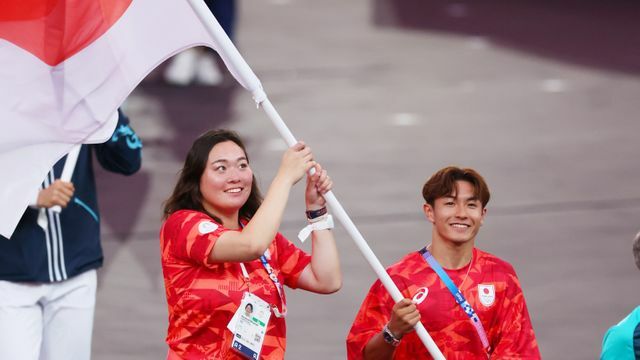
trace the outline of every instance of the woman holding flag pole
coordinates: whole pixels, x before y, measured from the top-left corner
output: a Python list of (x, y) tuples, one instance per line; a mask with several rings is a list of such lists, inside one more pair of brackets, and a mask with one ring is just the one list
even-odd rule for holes
[[(341, 275), (335, 241), (332, 233), (333, 221), (326, 208), (323, 194), (331, 189), (332, 183), (325, 170), (313, 160), (311, 149), (301, 141), (285, 151), (280, 167), (264, 199), (260, 196), (243, 143), (235, 133), (224, 130), (206, 132), (196, 140), (189, 152), (173, 193), (164, 206), (165, 221), (160, 234), (163, 270), (169, 313), (168, 342), (170, 359), (283, 359), (286, 346), (286, 301), (283, 285), (324, 294), (333, 293), (341, 287)], [(300, 232), (301, 241), (312, 233), (312, 254), (308, 255), (284, 238), (278, 231), (291, 188), (312, 168), (315, 174), (308, 175), (305, 196), (309, 225)], [(245, 312), (249, 303), (253, 311)]]

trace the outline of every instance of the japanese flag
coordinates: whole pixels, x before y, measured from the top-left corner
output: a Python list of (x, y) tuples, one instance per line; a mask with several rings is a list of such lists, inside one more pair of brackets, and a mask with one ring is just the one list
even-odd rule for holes
[[(189, 47), (203, 45), (216, 49), (238, 81), (258, 98), (264, 96), (259, 81), (244, 62), (236, 66), (233, 57), (239, 55), (211, 13), (207, 11), (204, 23), (196, 14), (197, 9), (207, 9), (201, 0), (1, 0), (0, 8), (0, 234), (9, 238), (29, 202), (36, 197), (38, 187), (52, 165), (78, 143), (97, 143), (106, 141), (115, 128), (117, 117), (112, 116), (128, 95), (147, 74), (170, 56)], [(215, 34), (205, 28), (205, 24), (219, 33)], [(229, 48), (236, 52), (229, 55)]]

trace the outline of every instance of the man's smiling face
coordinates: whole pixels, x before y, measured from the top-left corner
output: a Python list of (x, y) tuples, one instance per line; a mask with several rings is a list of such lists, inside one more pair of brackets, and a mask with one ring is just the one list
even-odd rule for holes
[(433, 206), (425, 203), (424, 210), (427, 217), (432, 223), (434, 227), (433, 236), (433, 241), (441, 241), (453, 243), (461, 245), (462, 244), (474, 240), (483, 222), (486, 210), (482, 205), (481, 201), (475, 197), (473, 185), (466, 181), (460, 180), (455, 182), (455, 193), (435, 199)]

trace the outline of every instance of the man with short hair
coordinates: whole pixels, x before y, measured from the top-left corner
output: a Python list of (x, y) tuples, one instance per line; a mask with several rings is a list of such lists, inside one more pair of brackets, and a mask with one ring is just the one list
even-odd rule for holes
[(420, 320), (447, 359), (480, 359), (489, 357), (499, 359), (539, 359), (540, 355), (522, 291), (513, 267), (508, 263), (475, 247), (475, 238), (484, 220), (490, 192), (483, 178), (474, 170), (448, 166), (433, 175), (423, 186), (424, 213), (433, 226), (430, 243), (421, 250), (411, 253), (386, 270), (405, 298), (395, 304), (379, 280), (372, 286), (355, 319), (347, 339), (348, 359), (431, 359), (426, 349), (412, 328)]
[[(602, 349), (600, 359), (605, 360), (613, 359), (618, 360), (640, 360), (640, 306), (638, 306), (626, 317), (616, 325), (611, 327), (606, 333), (603, 340)], [(636, 236), (633, 243), (633, 253), (636, 265), (640, 270), (640, 231)]]

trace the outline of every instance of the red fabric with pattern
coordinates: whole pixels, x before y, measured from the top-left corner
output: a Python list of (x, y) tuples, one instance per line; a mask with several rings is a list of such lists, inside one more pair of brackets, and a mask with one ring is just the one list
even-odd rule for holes
[[(199, 225), (204, 222), (216, 222), (202, 212), (182, 210), (171, 215), (164, 223), (160, 234), (162, 257), (162, 264), (169, 315), (169, 324), (166, 342), (175, 355), (183, 359), (244, 359), (230, 348), (233, 335), (226, 327), (239, 305), (244, 292), (249, 291), (282, 310), (282, 305), (276, 288), (259, 259), (244, 264), (250, 276), (249, 285), (244, 280), (239, 263), (209, 263), (208, 255), (220, 235), (228, 230), (218, 224), (215, 231), (205, 234), (200, 234)], [(302, 271), (310, 263), (310, 256), (298, 248), (278, 233), (268, 250), (270, 255), (268, 260), (277, 275), (280, 282), (292, 288), (296, 288), (298, 279)], [(266, 335), (261, 354), (261, 359), (283, 359), (286, 346), (286, 327), (284, 319), (278, 318), (271, 314)]]
[[(492, 348), (491, 359), (539, 359), (540, 355), (523, 294), (518, 279), (512, 266), (506, 262), (488, 253), (474, 248), (472, 263), (464, 268), (446, 271), (453, 281), (459, 288), (468, 271), (468, 277), (460, 289), (481, 320)], [(487, 359), (478, 334), (468, 318), (439, 277), (417, 251), (408, 255), (387, 269), (389, 274), (404, 296), (410, 299), (423, 287), (428, 287), (428, 295), (418, 306), (421, 316), (421, 321), (447, 360), (466, 359)], [(370, 339), (380, 331), (389, 320), (394, 302), (378, 280), (371, 288), (355, 319), (347, 339), (347, 347), (348, 359), (362, 359), (363, 350)], [(415, 331), (404, 336), (394, 354), (394, 359), (432, 359), (425, 347), (415, 333)], [(479, 301), (478, 284), (494, 285), (495, 297), (493, 302), (485, 301), (489, 306), (484, 305)]]

